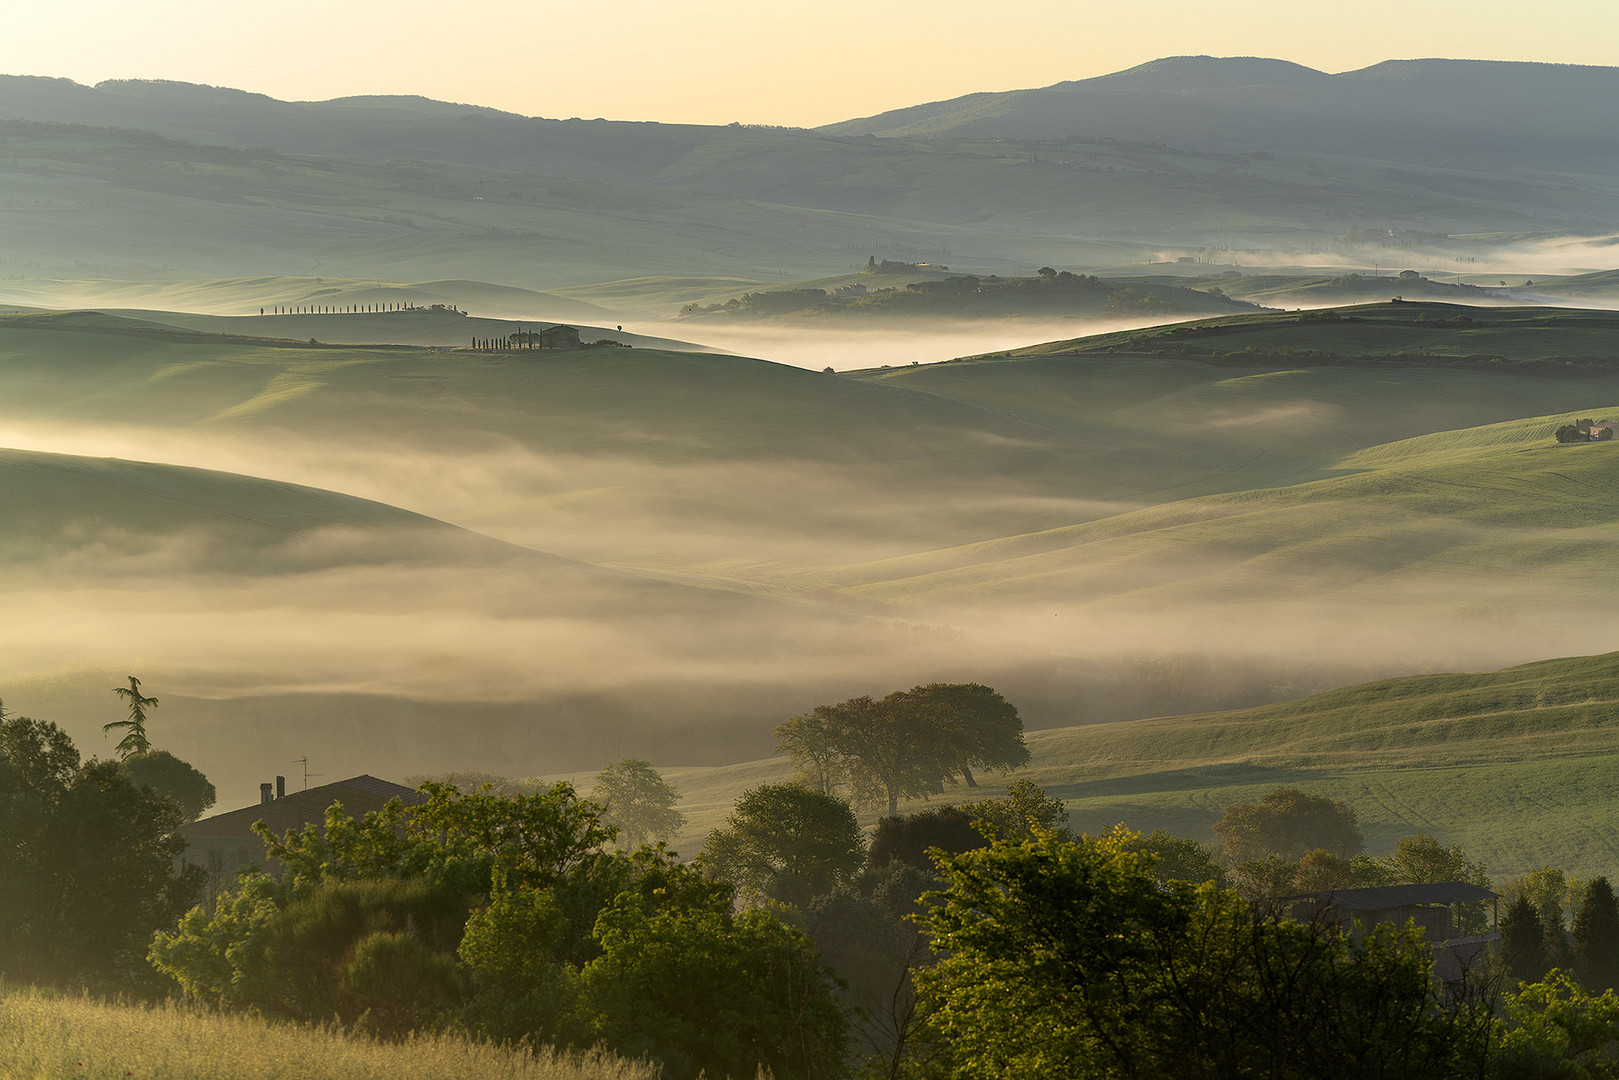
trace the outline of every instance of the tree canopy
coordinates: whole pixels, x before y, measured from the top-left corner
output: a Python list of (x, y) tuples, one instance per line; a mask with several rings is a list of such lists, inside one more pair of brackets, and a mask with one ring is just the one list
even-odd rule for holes
[(150, 750), (144, 753), (127, 756), (121, 763), (122, 770), (137, 787), (150, 787), (175, 802), (186, 821), (194, 820), (215, 804), (217, 796), (214, 785), (195, 767), (164, 750)]
[(675, 862), (662, 846), (623, 852), (606, 849), (616, 832), (565, 783), (531, 795), (508, 797), (428, 783), (426, 803), (406, 810), (397, 800), (357, 821), (334, 804), (323, 825), (268, 837), (271, 855), (286, 867), (280, 882), (261, 875), (245, 877), (210, 908), (196, 907), (151, 946), (152, 962), (196, 1000), (311, 1022), (333, 1019), (389, 1038), (461, 1022), (482, 1037), (586, 1050), (599, 1046), (657, 1061), (668, 1080), (753, 1076), (762, 1068), (776, 1076), (835, 1076), (844, 1058), (847, 1025), (835, 1002), (833, 981), (807, 935), (768, 911), (734, 912), (732, 887)]
[(150, 975), (143, 962), (147, 941), (155, 930), (170, 923), (191, 903), (200, 884), (199, 871), (176, 874), (173, 864), (184, 843), (173, 834), (183, 817), (175, 804), (153, 790), (137, 787), (114, 761), (83, 762), (69, 737), (53, 724), (22, 717), (0, 719), (0, 961), (8, 977), (111, 988), (134, 988)]
[(984, 685), (935, 683), (889, 694), (880, 700), (865, 696), (815, 708), (776, 727), (777, 750), (792, 757), (802, 780), (826, 793), (845, 783), (859, 805), (886, 805), (889, 816), (896, 815), (900, 798), (927, 796), (941, 790), (944, 783), (961, 781), (976, 787), (973, 768), (1010, 770), (1025, 765), (1030, 760), (1017, 710), (998, 693)]
[(799, 785), (764, 785), (747, 791), (738, 799), (725, 827), (711, 832), (704, 846), (701, 863), (710, 875), (734, 884), (743, 896), (752, 900), (773, 899), (801, 905), (848, 882), (861, 867), (865, 852), (865, 841), (850, 805), (840, 798)]
[(680, 797), (678, 791), (666, 781), (650, 763), (641, 758), (629, 757), (608, 766), (599, 773), (591, 790), (591, 798), (603, 807), (602, 819), (608, 824), (620, 830), (623, 842), (630, 850), (650, 841), (669, 841), (685, 822), (685, 815), (674, 808)]
[(1430, 974), (1431, 954), (1417, 931), (1382, 927), (1359, 939), (1254, 911), (1228, 890), (1184, 884), (1159, 885), (1147, 854), (1129, 851), (1133, 838), (1122, 830), (1098, 839), (1063, 841), (1047, 833), (941, 859), (946, 884), (926, 916), (941, 961), (914, 976), (933, 1026), (949, 1043), (951, 1077), (1014, 1080), (1156, 1076), (1219, 1080), (1235, 1077), (1426, 1076), (1482, 1075), (1493, 1021), (1488, 1010), (1463, 1003), (1442, 1009)]
[(140, 680), (130, 674), (127, 687), (116, 687), (111, 690), (128, 704), (129, 719), (107, 723), (103, 727), (103, 731), (123, 730), (125, 734), (115, 748), (122, 758), (148, 752), (151, 748), (151, 743), (145, 731), (146, 711), (159, 705), (158, 699), (140, 694)]
[(1224, 858), (1232, 865), (1261, 860), (1273, 855), (1288, 861), (1297, 861), (1310, 851), (1321, 849), (1341, 859), (1350, 859), (1362, 852), (1364, 844), (1354, 810), (1345, 803), (1322, 796), (1309, 795), (1297, 788), (1279, 786), (1255, 803), (1232, 804), (1212, 829), (1221, 840)]

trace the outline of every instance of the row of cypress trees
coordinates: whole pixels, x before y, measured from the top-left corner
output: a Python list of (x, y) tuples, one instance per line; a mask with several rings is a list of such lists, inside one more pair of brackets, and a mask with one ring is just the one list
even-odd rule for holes
[(1583, 986), (1594, 995), (1619, 986), (1619, 903), (1606, 876), (1589, 881), (1582, 893), (1570, 928), (1565, 929), (1560, 908), (1542, 912), (1530, 898), (1520, 894), (1501, 919), (1502, 955), (1508, 969), (1514, 977), (1527, 982), (1538, 982), (1553, 968), (1572, 970)]

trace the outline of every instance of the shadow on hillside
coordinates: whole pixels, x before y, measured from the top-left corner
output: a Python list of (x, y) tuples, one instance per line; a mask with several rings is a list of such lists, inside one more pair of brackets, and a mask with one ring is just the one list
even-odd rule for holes
[[(1297, 768), (1281, 768), (1242, 763), (1219, 763), (1203, 766), (1150, 772), (1074, 783), (1045, 785), (1046, 795), (1072, 801), (1220, 788), (1271, 788), (1317, 779), (1320, 774), (1313, 770)], [(1232, 802), (1251, 797), (1248, 793), (1232, 793)]]

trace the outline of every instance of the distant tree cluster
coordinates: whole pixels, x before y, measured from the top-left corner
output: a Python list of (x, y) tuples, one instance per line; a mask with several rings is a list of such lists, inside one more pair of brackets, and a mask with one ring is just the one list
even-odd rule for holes
[(1599, 426), (1595, 420), (1588, 418), (1582, 418), (1572, 423), (1562, 425), (1555, 430), (1555, 439), (1562, 444), (1612, 440), (1614, 436), (1614, 428), (1609, 424)]
[(896, 814), (899, 799), (939, 793), (946, 782), (976, 786), (973, 769), (1015, 769), (1029, 761), (1018, 710), (992, 689), (980, 684), (932, 684), (894, 692), (881, 699), (859, 697), (832, 705), (821, 705), (776, 727), (777, 750), (790, 756), (805, 783), (825, 793), (847, 784), (857, 805), (885, 805), (890, 816)]
[[(782, 317), (817, 318), (840, 315), (907, 316), (940, 315), (962, 316), (1100, 310), (1122, 293), (1121, 303), (1132, 304), (1137, 297), (1152, 297), (1151, 292), (1136, 285), (1122, 288), (1090, 276), (1045, 267), (1037, 277), (976, 276), (963, 274), (914, 281), (886, 288), (828, 291), (816, 288), (785, 289), (750, 293), (712, 304), (689, 303), (679, 310), (682, 317), (717, 315), (742, 319), (761, 319)], [(1167, 310), (1180, 310), (1167, 301), (1153, 299)]]

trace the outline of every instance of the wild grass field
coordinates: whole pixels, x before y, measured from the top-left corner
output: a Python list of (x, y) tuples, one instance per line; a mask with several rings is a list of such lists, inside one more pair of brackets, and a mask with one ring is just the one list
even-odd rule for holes
[(276, 1024), (244, 1014), (213, 1013), (172, 1004), (153, 1006), (113, 1003), (0, 984), (0, 1074), (11, 1080), (66, 1080), (71, 1077), (164, 1080), (438, 1080), (448, 1077), (478, 1077), (493, 1080), (654, 1080), (657, 1068), (600, 1052), (576, 1056), (505, 1048), (450, 1035), (420, 1035), (401, 1042), (386, 1043), (333, 1030)]

